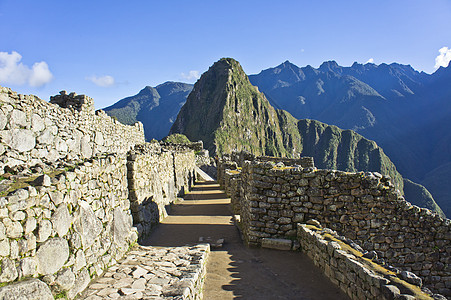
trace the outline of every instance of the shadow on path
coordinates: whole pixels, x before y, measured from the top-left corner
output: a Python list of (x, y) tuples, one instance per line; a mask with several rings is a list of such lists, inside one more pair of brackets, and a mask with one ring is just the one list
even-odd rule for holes
[(214, 182), (204, 182), (196, 185), (194, 189), (187, 195), (182, 203), (174, 206), (170, 215), (163, 221), (143, 244), (158, 247), (191, 245), (198, 244), (200, 237), (209, 238), (214, 241), (224, 238), (225, 242), (222, 248), (212, 249), (207, 266), (207, 275), (204, 287), (204, 299), (263, 299), (350, 299), (330, 282), (312, 262), (303, 253), (262, 249), (254, 249), (245, 247), (240, 238), (238, 230), (233, 223), (229, 207), (230, 199), (219, 189), (219, 185)]

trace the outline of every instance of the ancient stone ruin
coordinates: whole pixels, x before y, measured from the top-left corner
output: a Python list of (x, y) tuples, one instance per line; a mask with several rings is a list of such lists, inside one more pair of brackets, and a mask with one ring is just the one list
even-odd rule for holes
[[(426, 288), (435, 293), (451, 296), (451, 220), (444, 219), (427, 209), (414, 206), (405, 200), (387, 177), (375, 172), (352, 173), (333, 170), (319, 170), (314, 167), (312, 159), (279, 159), (254, 156), (248, 153), (234, 153), (229, 157), (225, 157), (218, 165), (218, 181), (230, 196), (235, 214), (239, 215), (241, 229), (246, 243), (251, 246), (268, 246), (278, 249), (300, 249), (306, 252), (331, 280), (353, 299), (379, 299), (383, 296), (388, 298), (403, 294), (415, 297), (425, 297), (419, 287)], [(360, 259), (363, 254), (369, 259)], [(313, 225), (301, 225), (307, 222)], [(402, 284), (400, 280), (408, 281)]]
[[(143, 128), (140, 123), (130, 126), (123, 125), (100, 111), (95, 112), (92, 99), (83, 95), (61, 93), (51, 99), (50, 103), (41, 100), (34, 96), (19, 95), (7, 88), (0, 87), (0, 161), (2, 174), (0, 205), (0, 253), (1, 265), (0, 282), (8, 285), (0, 288), (0, 298), (12, 299), (20, 295), (28, 299), (53, 298), (52, 294), (74, 298), (87, 287), (92, 279), (104, 273), (109, 266), (115, 265), (139, 239), (145, 237), (158, 222), (167, 215), (166, 208), (189, 190), (194, 181), (195, 157), (193, 148), (166, 144), (161, 146), (158, 142), (145, 143)], [(197, 290), (190, 291), (190, 297), (196, 298), (201, 290), (206, 258), (197, 252), (208, 253), (208, 246), (183, 253), (191, 253), (196, 257), (204, 257), (196, 266), (200, 270), (187, 274), (197, 274), (195, 278), (190, 279)], [(175, 254), (183, 251), (174, 249)]]
[[(196, 177), (196, 163), (209, 163), (209, 155), (195, 155), (203, 152), (201, 143), (178, 145), (154, 142), (145, 143), (142, 124), (127, 127), (94, 108), (92, 99), (86, 96), (63, 92), (46, 102), (34, 96), (20, 95), (7, 88), (0, 87), (0, 187), (0, 283), (0, 298), (51, 299), (55, 296), (73, 298), (96, 287), (86, 289), (91, 281), (106, 272), (119, 278), (124, 271), (116, 266), (125, 260), (127, 272), (135, 279), (131, 287), (121, 289), (137, 297), (153, 296), (165, 299), (201, 299), (209, 246), (155, 248), (136, 245), (137, 241), (146, 237), (167, 214), (167, 208), (191, 189)], [(269, 157), (256, 157), (250, 153), (238, 152), (219, 160), (217, 179), (229, 195), (245, 241), (249, 246), (304, 251), (324, 273), (352, 299), (444, 299), (439, 293), (451, 298), (451, 221), (405, 201), (386, 175), (368, 172), (353, 173), (316, 169), (312, 158), (285, 159)], [(158, 272), (151, 272), (155, 266), (163, 266)]]

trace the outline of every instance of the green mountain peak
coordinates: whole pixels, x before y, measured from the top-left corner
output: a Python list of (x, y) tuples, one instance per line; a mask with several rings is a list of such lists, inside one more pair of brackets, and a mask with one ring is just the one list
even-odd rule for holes
[(183, 133), (191, 140), (202, 140), (206, 149), (213, 153), (221, 155), (236, 150), (246, 150), (259, 155), (287, 156), (288, 154), (283, 144), (277, 113), (263, 94), (259, 92), (257, 88), (251, 85), (247, 76), (238, 62), (231, 58), (223, 58), (211, 66), (201, 77), (195, 85), (172, 127), (170, 133)]
[(270, 104), (265, 95), (252, 85), (238, 62), (230, 58), (223, 58), (211, 66), (208, 71), (204, 73), (194, 87), (171, 129), (170, 133), (183, 133), (191, 140), (203, 140), (205, 148), (211, 152), (220, 155), (237, 150), (246, 150), (258, 155), (289, 157), (302, 155), (314, 157), (316, 165), (321, 168), (336, 169), (347, 171), (375, 171), (391, 176), (396, 186), (402, 191), (403, 185), (402, 178), (391, 161), (377, 144), (350, 130), (345, 130), (313, 120), (298, 120), (289, 113), (283, 110), (275, 110)]

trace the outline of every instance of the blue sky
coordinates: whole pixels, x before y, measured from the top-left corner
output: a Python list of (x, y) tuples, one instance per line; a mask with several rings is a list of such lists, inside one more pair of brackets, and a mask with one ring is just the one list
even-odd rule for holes
[(62, 90), (73, 91), (93, 97), (97, 108), (108, 106), (125, 97), (136, 94), (146, 85), (155, 86), (166, 81), (194, 82), (195, 78), (221, 57), (232, 57), (239, 60), (247, 74), (254, 74), (288, 60), (301, 67), (309, 64), (317, 68), (325, 60), (336, 60), (340, 65), (349, 66), (355, 61), (364, 63), (371, 59), (377, 64), (395, 62), (412, 65), (416, 70), (434, 73), (437, 55), (445, 63), (451, 58), (451, 0), (311, 1), (195, 1), (126, 1), (0, 0), (0, 85), (7, 86), (20, 93), (37, 95), (45, 100)]

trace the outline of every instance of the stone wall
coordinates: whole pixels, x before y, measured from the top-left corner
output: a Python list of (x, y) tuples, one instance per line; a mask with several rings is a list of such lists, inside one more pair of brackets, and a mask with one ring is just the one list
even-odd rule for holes
[(241, 184), (241, 174), (239, 170), (226, 170), (224, 174), (224, 181), (225, 191), (231, 199), (231, 207), (234, 214), (241, 214), (241, 202), (240, 198), (242, 185)]
[[(55, 292), (66, 291), (70, 299), (86, 287), (92, 278), (102, 274), (105, 268), (115, 263), (137, 239), (137, 231), (133, 229), (128, 197), (126, 156), (120, 155), (107, 155), (84, 162), (77, 166), (55, 171), (50, 175), (41, 175), (35, 179), (27, 178), (17, 182), (10, 188), (8, 195), (0, 198), (0, 232), (1, 282), (11, 282), (30, 277), (41, 277)], [(15, 186), (24, 187), (14, 190)]]
[(217, 168), (217, 181), (221, 188), (225, 190), (226, 188), (225, 178), (227, 170), (232, 170), (230, 171), (238, 170), (238, 167), (236, 162), (233, 162), (225, 160), (220, 160), (220, 161)]
[(137, 145), (128, 155), (128, 174), (131, 208), (134, 218), (134, 223), (138, 230), (140, 237), (144, 238), (148, 236), (154, 226), (165, 217), (167, 216), (166, 208), (177, 199), (178, 196), (182, 196), (188, 191), (194, 182), (194, 170), (195, 166), (194, 151), (190, 149), (181, 146), (177, 147), (163, 147), (157, 142), (145, 143), (147, 144)]
[(296, 224), (311, 219), (317, 219), (326, 227), (333, 229), (351, 239), (355, 240), (366, 250), (375, 250), (379, 256), (391, 264), (404, 270), (413, 272), (420, 276), (427, 287), (446, 295), (451, 295), (451, 220), (442, 218), (428, 210), (414, 206), (404, 200), (387, 177), (376, 173), (352, 173), (330, 170), (317, 170), (316, 168), (288, 167), (272, 162), (247, 161), (242, 164), (241, 177), (240, 213), (244, 237), (249, 245), (260, 246), (262, 238), (292, 237), (296, 235)]
[[(14, 294), (24, 289), (25, 282), (29, 282), (30, 289), (47, 284), (54, 294), (63, 293), (72, 298), (82, 291), (94, 277), (102, 274), (107, 267), (113, 265), (137, 240), (139, 235), (149, 234), (150, 228), (167, 214), (165, 208), (186, 192), (193, 185), (195, 164), (194, 152), (191, 148), (157, 143), (144, 143), (144, 134), (141, 122), (131, 126), (120, 124), (101, 111), (94, 112), (93, 99), (83, 95), (61, 93), (51, 98), (51, 104), (32, 96), (19, 95), (7, 88), (0, 87), (0, 173), (3, 177), (0, 181), (0, 283), (12, 283), (0, 288), (0, 293)], [(22, 280), (34, 277), (42, 280)]]
[(336, 233), (330, 230), (318, 228), (314, 226), (302, 224), (298, 224), (297, 234), (300, 244), (302, 252), (309, 256), (317, 267), (319, 267), (328, 278), (352, 299), (372, 299), (376, 300), (385, 299), (434, 299), (420, 289), (422, 284), (421, 279), (409, 272), (403, 272), (398, 275), (394, 272), (387, 269), (374, 262), (342, 240), (338, 239)]
[(174, 166), (174, 171), (176, 194), (179, 198), (180, 197), (184, 196), (191, 188), (194, 184), (195, 178), (195, 169), (196, 165), (195, 152), (190, 148), (180, 148), (176, 150), (177, 151), (172, 150)]
[(8, 88), (0, 87), (0, 174), (4, 173), (5, 168), (25, 168), (44, 163), (51, 163), (61, 159), (68, 160), (86, 159), (101, 153), (125, 153), (135, 144), (145, 142), (142, 124), (138, 122), (133, 126), (124, 125), (108, 116), (102, 111), (94, 112), (94, 105), (92, 99), (83, 95), (77, 96), (74, 92), (67, 96), (65, 91), (51, 99), (55, 104), (46, 102), (32, 95), (20, 95)]
[(314, 167), (314, 162), (313, 157), (286, 158), (267, 156), (257, 156), (249, 152), (245, 151), (234, 151), (228, 156), (224, 156), (223, 160), (235, 162), (238, 166), (242, 166), (245, 161), (252, 161), (257, 160), (261, 162), (269, 162), (282, 163), (286, 166), (300, 166), (304, 168)]

